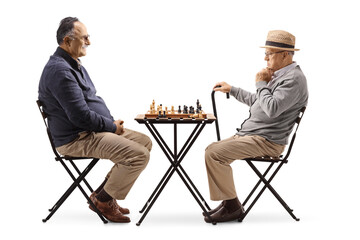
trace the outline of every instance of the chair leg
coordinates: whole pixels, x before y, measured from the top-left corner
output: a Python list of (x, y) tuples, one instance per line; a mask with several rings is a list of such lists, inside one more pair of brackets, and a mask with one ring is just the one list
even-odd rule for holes
[(238, 220), (240, 223), (246, 217), (248, 213), (259, 198), (267, 187), (277, 199), (287, 211), (291, 216), (294, 220), (299, 221), (300, 219), (296, 217), (293, 213), (293, 210), (289, 208), (289, 207), (285, 202), (270, 184), (270, 183), (280, 169), (284, 163), (282, 162), (267, 181), (265, 178), (266, 173), (267, 175), (267, 171), (263, 176), (250, 160), (248, 160), (246, 161), (249, 165), (254, 171), (265, 185), (261, 190), (244, 214)]
[(64, 162), (63, 160), (59, 160), (69, 174), (71, 178), (72, 178), (74, 182), (73, 183), (52, 208), (50, 214), (44, 219), (41, 221), (45, 222), (51, 218), (54, 213), (58, 210), (63, 203), (73, 191), (77, 186), (79, 189), (83, 194), (89, 203), (93, 207), (100, 218), (104, 223), (108, 222), (102, 215), (90, 199), (89, 197), (81, 186), (80, 184), (84, 179), (85, 177), (95, 165), (98, 161), (100, 159), (93, 159), (90, 163), (80, 175), (77, 179), (75, 177), (67, 166)]
[[(262, 181), (260, 178), (252, 190), (248, 195), (246, 199), (244, 200), (243, 205), (243, 206), (246, 210), (243, 215), (242, 214), (238, 220), (240, 222), (244, 221), (243, 220), (247, 215), (260, 197), (266, 188), (266, 186), (263, 187), (251, 203), (249, 207), (247, 208), (245, 208), (245, 206), (257, 189), (261, 183)], [(266, 170), (262, 176), (265, 177), (269, 172), (273, 166), (274, 164), (274, 162), (272, 162)], [(270, 179), (269, 183), (271, 181)]]
[[(81, 175), (81, 173), (79, 169), (77, 167), (73, 161), (74, 160), (69, 160), (71, 164), (78, 174)], [(94, 192), (94, 191), (90, 185), (84, 177), (83, 181), (90, 191), (91, 193)], [(95, 160), (97, 159), (92, 159)]]
[[(254, 193), (258, 187), (261, 183), (262, 182), (260, 178), (257, 183), (249, 194), (245, 200), (244, 200), (243, 204), (244, 208), (246, 204), (250, 199), (251, 197)], [(264, 173), (263, 176), (266, 177), (266, 176), (271, 169), (274, 164), (275, 163), (271, 163), (267, 169)]]
[[(60, 202), (63, 197), (64, 197), (66, 201), (67, 196), (68, 196), (72, 193), (70, 192), (69, 194), (69, 192), (72, 187), (73, 186), (70, 186), (60, 199), (55, 203), (53, 207), (49, 209), (50, 213), (57, 205), (59, 205)], [(81, 173), (80, 170), (78, 168), (73, 161), (74, 160), (69, 160), (72, 165), (80, 177)], [(85, 178), (84, 177), (83, 181), (86, 185), (90, 191), (91, 192), (93, 192), (93, 190), (89, 183), (87, 182)]]

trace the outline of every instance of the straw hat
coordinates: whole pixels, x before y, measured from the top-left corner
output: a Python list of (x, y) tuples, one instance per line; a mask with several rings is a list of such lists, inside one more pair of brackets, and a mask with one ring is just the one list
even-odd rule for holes
[(271, 30), (273, 31), (269, 31), (267, 37), (266, 41), (265, 46), (261, 46), (261, 48), (272, 48), (281, 50), (298, 51), (301, 49), (295, 49), (295, 36), (294, 36), (288, 32), (281, 30)]

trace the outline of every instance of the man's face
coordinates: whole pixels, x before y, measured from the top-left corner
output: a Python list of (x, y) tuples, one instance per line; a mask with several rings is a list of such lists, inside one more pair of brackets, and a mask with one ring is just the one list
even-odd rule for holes
[(267, 61), (267, 68), (269, 68), (273, 70), (274, 71), (276, 71), (282, 68), (284, 63), (284, 55), (286, 51), (281, 50), (277, 49), (270, 48), (266, 48), (265, 51), (265, 56), (264, 60)]
[(89, 34), (88, 36), (87, 30), (84, 24), (80, 22), (75, 22), (74, 25), (74, 33), (70, 38), (69, 54), (75, 59), (79, 59), (78, 58), (86, 55), (86, 49), (89, 44), (90, 46)]

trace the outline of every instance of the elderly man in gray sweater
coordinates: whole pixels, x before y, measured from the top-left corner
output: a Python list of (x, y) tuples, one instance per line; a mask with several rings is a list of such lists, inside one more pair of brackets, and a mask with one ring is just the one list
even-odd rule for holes
[[(213, 221), (220, 222), (232, 221), (238, 219), (244, 211), (242, 206), (237, 197), (230, 164), (235, 160), (251, 157), (264, 156), (270, 156), (277, 157), (282, 153), (287, 143), (296, 119), (301, 108), (307, 105), (308, 97), (307, 83), (304, 75), (297, 63), (293, 61), (294, 51), (299, 51), (295, 47), (295, 37), (286, 31), (278, 30), (269, 31), (265, 46), (265, 60), (267, 63), (267, 67), (256, 74), (255, 82), (256, 86), (256, 93), (251, 93), (240, 88), (232, 86), (225, 82), (215, 84), (214, 91), (229, 93), (239, 101), (250, 106), (250, 115), (242, 124), (238, 132), (233, 136), (224, 140), (210, 144), (206, 149), (205, 156), (209, 185), (211, 199), (215, 201), (223, 200), (219, 206), (209, 212)], [(209, 218), (205, 217), (205, 222), (210, 222)]]

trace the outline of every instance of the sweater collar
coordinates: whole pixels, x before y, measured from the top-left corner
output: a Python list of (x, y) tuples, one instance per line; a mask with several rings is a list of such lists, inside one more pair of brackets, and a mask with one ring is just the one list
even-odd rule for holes
[(282, 76), (287, 72), (293, 69), (298, 65), (296, 64), (298, 63), (294, 62), (293, 63), (286, 66), (274, 72), (273, 79), (274, 79), (278, 78)]
[(291, 70), (293, 70), (297, 65), (296, 61), (295, 63), (294, 61), (293, 63), (282, 68), (274, 72), (273, 76), (272, 77), (271, 81), (269, 81), (268, 86), (272, 86), (275, 82), (278, 79), (284, 75)]

